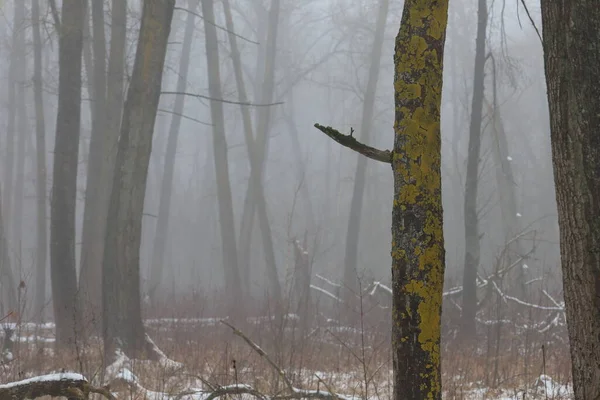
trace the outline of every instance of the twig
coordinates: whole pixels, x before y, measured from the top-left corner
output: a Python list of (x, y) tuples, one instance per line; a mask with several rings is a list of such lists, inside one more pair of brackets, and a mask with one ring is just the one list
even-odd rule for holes
[(0, 322), (5, 321), (3, 320), (7, 319), (13, 315), (13, 311), (9, 311), (4, 317), (0, 318)]
[(200, 124), (208, 126), (213, 126), (214, 124), (202, 121), (185, 115), (181, 113), (177, 113), (177, 112), (159, 108), (157, 111), (166, 113), (178, 116), (182, 118), (187, 119)]
[(241, 331), (232, 325), (222, 319), (220, 322), (232, 329), (235, 334), (240, 337), (254, 350), (270, 364), (282, 378), (291, 393), (296, 392), (291, 382), (286, 375), (284, 371), (275, 364), (270, 358), (265, 351), (250, 339)]
[(534, 28), (539, 39), (543, 46), (543, 40), (539, 30), (536, 25), (534, 21), (524, 0), (521, 0), (521, 3), (524, 8), (529, 19), (531, 23)]
[(260, 43), (244, 37), (231, 31), (226, 28), (216, 24), (213, 22), (206, 19), (201, 15), (191, 10), (185, 8), (179, 7), (174, 7), (174, 10), (178, 10), (187, 12), (203, 20), (204, 22), (214, 26), (219, 29), (229, 33), (243, 40), (254, 44), (259, 45)]
[(245, 106), (260, 107), (267, 107), (284, 104), (283, 102), (279, 102), (264, 104), (258, 104), (247, 102), (240, 102), (229, 100), (212, 98), (212, 97), (199, 94), (185, 92), (169, 91), (162, 91), (161, 94), (172, 95), (183, 95), (188, 96), (205, 99), (213, 101), (216, 101), (228, 104), (241, 105)]
[(345, 135), (330, 126), (324, 126), (317, 123), (313, 126), (338, 143), (365, 156), (374, 160), (386, 163), (392, 163), (392, 152), (388, 150), (380, 150), (361, 143), (352, 136), (353, 129), (350, 135)]
[(49, 0), (50, 7), (51, 9), (51, 13), (53, 17), (54, 24), (57, 31), (60, 31), (60, 19), (57, 6), (55, 0)]

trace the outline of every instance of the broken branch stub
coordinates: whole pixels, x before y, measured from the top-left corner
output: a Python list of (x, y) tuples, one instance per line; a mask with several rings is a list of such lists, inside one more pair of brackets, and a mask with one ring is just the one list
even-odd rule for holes
[(341, 145), (357, 152), (371, 159), (382, 162), (391, 164), (392, 158), (392, 152), (389, 150), (380, 150), (361, 143), (352, 136), (352, 134), (348, 135), (343, 134), (337, 130), (329, 126), (324, 126), (317, 123), (313, 126)]

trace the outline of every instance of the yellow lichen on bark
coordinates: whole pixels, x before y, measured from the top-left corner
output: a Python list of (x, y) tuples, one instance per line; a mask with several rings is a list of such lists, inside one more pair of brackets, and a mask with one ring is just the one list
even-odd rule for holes
[[(444, 41), (447, 22), (448, 0), (406, 0), (401, 27), (396, 40), (395, 60), (395, 140), (392, 160), (395, 182), (395, 193), (393, 207), (392, 245), (394, 302), (394, 339), (395, 399), (441, 399), (440, 359), (441, 313), (442, 294), (445, 264), (443, 242), (441, 191), (441, 148), (440, 119)], [(407, 361), (415, 365), (406, 365)]]

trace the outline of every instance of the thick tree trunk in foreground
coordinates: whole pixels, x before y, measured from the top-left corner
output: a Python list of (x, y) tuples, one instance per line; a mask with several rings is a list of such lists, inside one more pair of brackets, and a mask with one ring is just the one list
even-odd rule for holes
[[(222, 252), (222, 259), (225, 275), (225, 282), (227, 290), (232, 296), (230, 306), (239, 306), (238, 300), (241, 293), (241, 280), (239, 270), (237, 249), (236, 244), (235, 229), (229, 171), (226, 136), (225, 131), (225, 122), (222, 103), (217, 100), (211, 100), (210, 105), (213, 128), (213, 145), (215, 172), (216, 176)], [(204, 23), (205, 39), (209, 85), (209, 91), (211, 99), (221, 99), (222, 97), (219, 61), (218, 40), (215, 26), (209, 23)], [(202, 16), (209, 21), (214, 21), (214, 15), (213, 0), (202, 0)]]
[(440, 338), (442, 297), (445, 265), (441, 189), (441, 148), (440, 117), (444, 45), (447, 22), (448, 0), (405, 0), (400, 30), (395, 45), (395, 136), (392, 166), (394, 173), (394, 193), (392, 230), (393, 336), (394, 400), (441, 399)]
[(103, 319), (105, 354), (109, 359), (114, 357), (114, 350), (119, 347), (132, 357), (143, 356), (147, 348), (141, 314), (140, 283), (140, 251), (143, 208), (154, 126), (161, 88), (162, 75), (175, 0), (144, 0), (141, 25), (132, 75), (124, 110), (109, 209), (104, 253), (102, 286), (103, 290)]
[(62, 21), (59, 31), (59, 90), (53, 170), (53, 181), (51, 201), (51, 229), (50, 236), (51, 276), (54, 311), (56, 326), (56, 343), (60, 346), (74, 344), (79, 326), (80, 312), (78, 303), (75, 252), (75, 230), (76, 184), (77, 180), (81, 106), (83, 27), (83, 19), (85, 15), (85, 2), (81, 0), (64, 0), (62, 6)]
[[(367, 162), (366, 157), (359, 157), (356, 168), (346, 239), (344, 266), (344, 278), (343, 282), (346, 289), (346, 303), (354, 304), (353, 300), (358, 294), (358, 250), (363, 203), (366, 180)], [(372, 127), (376, 94), (381, 62), (381, 56), (384, 39), (384, 35), (389, 5), (389, 0), (380, 0), (375, 32), (370, 57), (370, 64), (367, 84), (365, 92), (360, 130), (360, 140), (364, 143), (370, 143), (372, 135)]]
[(34, 52), (34, 69), (33, 82), (36, 122), (36, 215), (37, 228), (36, 237), (36, 289), (34, 308), (34, 316), (38, 321), (42, 321), (44, 316), (43, 310), (46, 303), (46, 271), (48, 250), (47, 217), (46, 148), (45, 135), (46, 137), (44, 110), (42, 64), (42, 52), (40, 8), (39, 4), (41, 0), (32, 0), (32, 20)]
[(487, 0), (478, 0), (478, 17), (473, 85), (467, 163), (467, 169), (465, 185), (464, 212), (465, 240), (465, 252), (463, 278), (461, 333), (465, 338), (474, 337), (476, 333), (475, 319), (477, 308), (477, 302), (476, 281), (480, 258), (480, 244), (477, 199), (479, 176), (479, 164), (481, 144), (482, 118), (482, 112), (484, 96), (484, 70), (486, 57), (485, 52), (485, 46), (487, 30)]
[(330, 127), (315, 124), (315, 127), (337, 142), (372, 159), (392, 164), (394, 176), (394, 197), (392, 215), (392, 251), (393, 317), (392, 340), (394, 383), (394, 400), (441, 399), (441, 376), (440, 351), (442, 303), (445, 260), (441, 190), (441, 147), (440, 118), (444, 47), (447, 23), (448, 0), (405, 0), (400, 31), (396, 38), (394, 61), (395, 67), (394, 89), (395, 93), (395, 138), (393, 152), (379, 150), (360, 143), (350, 135), (345, 135)]
[(600, 135), (598, 131), (600, 124), (600, 9), (596, 1), (542, 0), (542, 10), (544, 57), (550, 110), (551, 136), (560, 236), (564, 294), (571, 350), (573, 381), (575, 399), (586, 400), (600, 399), (600, 294)]
[[(169, 230), (171, 195), (178, 138), (185, 101), (185, 95), (181, 94), (175, 97), (174, 113), (171, 118), (164, 162), (164, 170), (161, 183), (157, 222), (151, 261), (151, 268), (149, 288), (149, 296), (151, 301), (156, 304), (155, 292), (162, 280), (164, 265), (164, 258)], [(186, 92), (189, 65), (195, 24), (195, 15), (191, 12), (187, 15), (177, 82), (177, 92)], [(200, 0), (191, 0), (189, 7), (194, 13)]]

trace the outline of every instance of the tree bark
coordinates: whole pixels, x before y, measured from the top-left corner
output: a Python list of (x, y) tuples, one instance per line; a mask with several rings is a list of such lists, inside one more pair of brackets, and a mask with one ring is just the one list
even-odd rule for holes
[(42, 46), (40, 24), (41, 22), (39, 0), (32, 0), (32, 20), (34, 52), (34, 69), (33, 82), (36, 123), (36, 218), (37, 225), (36, 240), (36, 287), (34, 311), (35, 318), (41, 322), (44, 318), (44, 310), (46, 303), (46, 282), (48, 245), (47, 222), (47, 198), (46, 145), (45, 138), (46, 134), (44, 110), (42, 64)]
[(75, 220), (78, 161), (78, 153), (81, 117), (81, 78), (83, 35), (83, 19), (85, 15), (85, 2), (80, 0), (63, 0), (62, 9), (62, 21), (59, 32), (59, 90), (53, 170), (53, 181), (51, 203), (51, 229), (50, 238), (51, 276), (56, 332), (56, 345), (61, 346), (68, 346), (73, 344), (76, 338), (80, 314), (76, 273), (75, 250)]
[(461, 329), (463, 337), (472, 339), (476, 334), (475, 318), (477, 309), (477, 302), (476, 281), (480, 258), (480, 244), (477, 199), (479, 176), (479, 164), (481, 144), (482, 111), (484, 96), (485, 45), (487, 29), (487, 0), (478, 0), (478, 17), (472, 99), (467, 162), (467, 169), (465, 185), (464, 212), (465, 240), (465, 256), (463, 278)]
[[(186, 95), (177, 95), (175, 99), (174, 110), (169, 128), (160, 193), (157, 222), (151, 261), (152, 263), (150, 276), (149, 295), (151, 301), (156, 304), (155, 292), (162, 279), (167, 238), (169, 231), (171, 197), (178, 138)], [(195, 27), (194, 21), (196, 16), (191, 11), (187, 15), (177, 81), (177, 92), (181, 93), (186, 91), (192, 44)], [(195, 12), (200, 0), (190, 0), (189, 5), (190, 10)]]
[(395, 54), (395, 138), (392, 165), (394, 173), (394, 195), (392, 223), (393, 340), (394, 400), (441, 399), (440, 341), (442, 297), (445, 265), (441, 189), (441, 150), (440, 117), (444, 45), (447, 22), (448, 0), (405, 0), (400, 31), (396, 39)]
[(98, 185), (101, 178), (100, 172), (104, 160), (103, 143), (105, 139), (107, 118), (106, 109), (106, 43), (104, 25), (104, 1), (92, 1), (91, 5), (93, 38), (92, 37), (93, 59), (93, 76), (87, 78), (94, 80), (90, 87), (94, 87), (92, 102), (93, 107), (91, 137), (89, 147), (89, 157), (87, 167), (82, 239), (79, 285), (82, 304), (86, 318), (85, 325), (95, 330), (100, 326), (101, 300), (100, 285), (103, 245), (104, 224), (100, 219), (105, 218), (105, 214), (100, 212), (100, 190), (106, 190)]
[(600, 156), (600, 136), (598, 132), (600, 120), (600, 9), (596, 1), (542, 0), (541, 5), (543, 29), (544, 58), (550, 115), (552, 152), (557, 200), (563, 285), (571, 353), (574, 396), (577, 400), (600, 400), (600, 347), (597, 342), (600, 335)]
[[(241, 284), (236, 243), (234, 219), (229, 172), (226, 136), (225, 131), (225, 123), (222, 103), (217, 100), (222, 98), (221, 83), (219, 63), (218, 41), (215, 25), (204, 23), (206, 53), (210, 96), (214, 100), (210, 100), (211, 117), (213, 128), (213, 145), (215, 172), (216, 176), (222, 251), (222, 261), (224, 266), (226, 289), (231, 294), (232, 308), (241, 304), (235, 301), (240, 299), (241, 291)], [(202, 14), (205, 20), (214, 21), (213, 0), (202, 0)]]
[[(346, 289), (346, 303), (352, 304), (358, 293), (359, 282), (358, 269), (358, 250), (360, 233), (361, 217), (362, 212), (367, 168), (367, 157), (359, 157), (357, 162), (347, 230), (344, 264), (344, 278), (343, 282)], [(384, 39), (384, 35), (389, 5), (389, 0), (380, 0), (374, 37), (370, 57), (370, 65), (363, 107), (360, 131), (360, 142), (369, 143), (372, 137), (373, 116), (375, 107), (375, 102), (381, 62), (381, 56)]]
[(148, 350), (141, 314), (140, 283), (140, 251), (143, 207), (154, 127), (161, 88), (163, 71), (175, 0), (144, 0), (141, 25), (131, 80), (124, 109), (109, 209), (103, 260), (103, 327), (106, 358), (113, 359), (115, 348), (120, 348), (127, 354), (135, 358), (144, 355), (153, 356)]
[(392, 278), (393, 294), (392, 317), (392, 341), (394, 384), (394, 400), (442, 399), (440, 354), (441, 320), (445, 259), (441, 189), (441, 148), (440, 115), (443, 80), (443, 58), (447, 24), (448, 0), (406, 0), (404, 6), (400, 29), (396, 39), (394, 58), (395, 70), (394, 88), (395, 96), (395, 136), (393, 152), (377, 150), (364, 145), (349, 135), (344, 135), (332, 128), (314, 124), (317, 128), (341, 144), (375, 160), (391, 163), (394, 176), (394, 198), (392, 212)]

